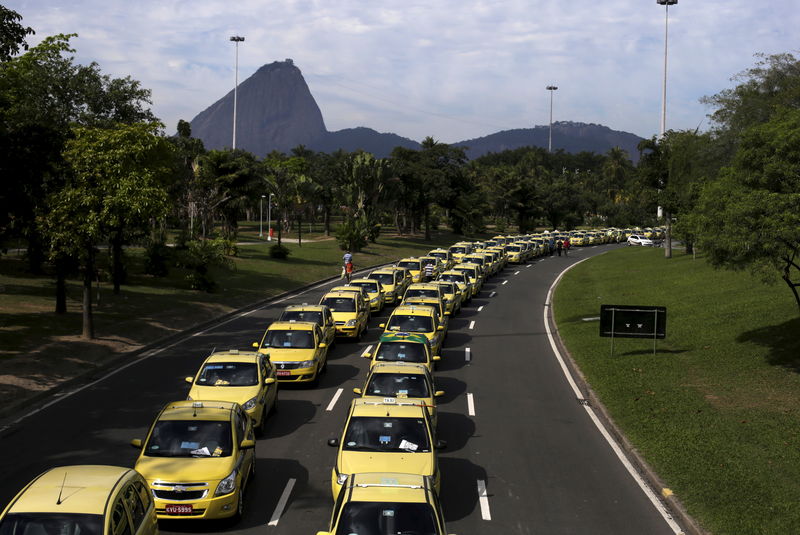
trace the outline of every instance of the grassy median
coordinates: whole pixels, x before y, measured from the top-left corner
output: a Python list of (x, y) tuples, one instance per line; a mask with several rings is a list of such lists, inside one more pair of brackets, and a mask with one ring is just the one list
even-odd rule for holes
[[(100, 365), (109, 359), (189, 327), (275, 295), (339, 273), (342, 255), (336, 240), (312, 234), (316, 241), (303, 241), (302, 247), (295, 243), (283, 242), (292, 251), (286, 260), (271, 259), (268, 253), (270, 242), (239, 246), (239, 256), (233, 259), (234, 270), (215, 269), (211, 272), (219, 287), (212, 293), (191, 290), (185, 279), (186, 271), (174, 267), (167, 277), (157, 278), (144, 275), (142, 250), (126, 249), (128, 278), (119, 295), (114, 295), (108, 281), (103, 279), (93, 293), (96, 341), (80, 340), (82, 286), (78, 279), (68, 281), (68, 314), (54, 315), (54, 279), (50, 276), (33, 276), (26, 272), (23, 258), (18, 255), (0, 257), (0, 409)], [(446, 232), (438, 232), (429, 243), (418, 237), (381, 237), (353, 257), (357, 269), (395, 261), (404, 256), (419, 255), (437, 246), (449, 245), (463, 238)]]
[[(584, 262), (566, 274), (555, 294), (554, 311), (560, 334), (588, 380), (623, 431), (698, 521), (715, 535), (755, 535), (796, 533), (800, 524), (800, 410), (800, 317), (792, 295), (783, 283), (768, 287), (745, 272), (716, 271), (702, 259), (682, 254), (665, 261), (662, 249), (624, 248)], [(660, 305), (668, 307), (667, 338), (657, 343), (655, 356), (651, 341), (616, 339), (613, 357), (609, 338), (599, 338), (599, 323), (582, 319), (599, 316), (600, 304)]]

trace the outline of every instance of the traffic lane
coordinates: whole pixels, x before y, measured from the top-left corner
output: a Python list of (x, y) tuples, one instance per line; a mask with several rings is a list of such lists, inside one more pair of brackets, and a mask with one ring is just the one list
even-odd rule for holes
[[(559, 272), (578, 258), (554, 257), (520, 272), (499, 288), (491, 303), (483, 309), (471, 336), (472, 362), (465, 370), (467, 383), (472, 387), (478, 433), (470, 443), (471, 465), (485, 469), (488, 500), (491, 505), (491, 529), (519, 533), (595, 533), (668, 534), (672, 531), (619, 461), (576, 399), (553, 355), (543, 325), (543, 306), (548, 288)], [(479, 533), (472, 524), (474, 514), (468, 524), (456, 522), (449, 528), (460, 533)], [(601, 253), (608, 248), (599, 248), (582, 257)], [(446, 506), (456, 506), (446, 497), (442, 497)]]

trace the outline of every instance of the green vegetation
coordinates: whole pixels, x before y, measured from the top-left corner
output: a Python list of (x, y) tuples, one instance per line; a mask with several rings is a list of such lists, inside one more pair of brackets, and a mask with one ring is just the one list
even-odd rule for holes
[[(766, 286), (748, 273), (713, 270), (704, 258), (681, 255), (666, 263), (659, 249), (625, 248), (582, 263), (567, 273), (555, 293), (554, 312), (560, 333), (573, 357), (619, 426), (693, 515), (715, 535), (779, 534), (794, 533), (800, 524), (797, 496), (800, 492), (800, 357), (800, 319), (780, 286)], [(655, 356), (650, 341), (617, 339), (612, 358), (609, 338), (599, 338), (598, 322), (584, 322), (581, 318), (597, 316), (601, 304), (666, 305), (668, 312), (667, 339), (658, 342)]]

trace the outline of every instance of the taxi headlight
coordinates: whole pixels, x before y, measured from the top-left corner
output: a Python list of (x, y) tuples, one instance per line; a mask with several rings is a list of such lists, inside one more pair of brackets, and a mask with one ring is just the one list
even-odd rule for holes
[(193, 401), (193, 398), (191, 396), (187, 396), (187, 400), (192, 401)]
[(338, 475), (337, 473), (337, 484), (342, 485), (344, 485), (348, 478), (348, 475), (339, 473)]
[(235, 468), (227, 477), (220, 481), (217, 488), (215, 492), (215, 496), (220, 496), (232, 493), (236, 487), (236, 479), (237, 471)]
[(257, 397), (253, 397), (242, 405), (243, 409), (247, 411), (252, 410), (256, 405), (257, 401)]
[(308, 361), (303, 361), (299, 363), (298, 367), (301, 368), (309, 368), (314, 366), (314, 360), (306, 360)]
[(350, 319), (352, 320), (348, 320), (346, 324), (347, 327), (353, 327), (356, 325), (357, 321), (356, 319)]

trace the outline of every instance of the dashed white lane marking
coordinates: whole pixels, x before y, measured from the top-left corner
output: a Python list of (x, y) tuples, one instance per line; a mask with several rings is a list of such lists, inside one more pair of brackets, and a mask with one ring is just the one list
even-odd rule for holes
[(491, 519), (491, 514), (489, 506), (488, 496), (486, 486), (484, 480), (477, 480), (477, 487), (481, 512), (481, 516), (483, 520), (490, 521)]
[(281, 496), (274, 512), (267, 526), (277, 526), (288, 501), (289, 497), (294, 486), (296, 481), (297, 480), (293, 478), (288, 481), (286, 486)]
[[(606, 440), (620, 461), (675, 534), (679, 535), (683, 532), (668, 510), (634, 467), (621, 448), (607, 430), (594, 411), (589, 405), (581, 403), (583, 407), (602, 435)], [(569, 384), (578, 400), (585, 401), (584, 397), (574, 380), (557, 346), (548, 321), (548, 313), (552, 308), (552, 296), (556, 286), (566, 272), (589, 258), (580, 261), (564, 269), (551, 285), (546, 297), (544, 308), (544, 326), (552, 349)]]
[(494, 297), (496, 294), (495, 290), (494, 292), (493, 290), (489, 296), (490, 297)]
[(514, 275), (518, 275), (520, 272), (521, 271), (516, 271), (514, 274)]
[(470, 330), (474, 329), (475, 323), (474, 319), (473, 321), (470, 322), (469, 327)]
[(530, 268), (532, 265), (533, 264), (528, 264), (527, 263), (526, 268)]
[(467, 396), (468, 412), (470, 416), (475, 416), (475, 409), (473, 395), (472, 393), (468, 393)]
[(508, 282), (508, 280), (504, 280), (502, 283), (502, 285), (506, 285)]
[(332, 411), (336, 403), (343, 392), (343, 388), (338, 388), (332, 399), (328, 405), (326, 409), (326, 411)]
[(484, 305), (481, 305), (477, 310), (478, 312), (482, 311), (482, 310), (484, 307)]
[(195, 337), (200, 336), (206, 333), (208, 331), (203, 330), (192, 334), (191, 337)]
[(471, 348), (467, 347), (466, 349), (465, 347), (465, 360), (466, 362), (470, 362), (471, 360)]
[(257, 310), (255, 309), (249, 311), (241, 313), (238, 317), (245, 317), (251, 314)]
[(361, 356), (363, 357), (372, 350), (373, 345), (370, 345), (363, 351)]

